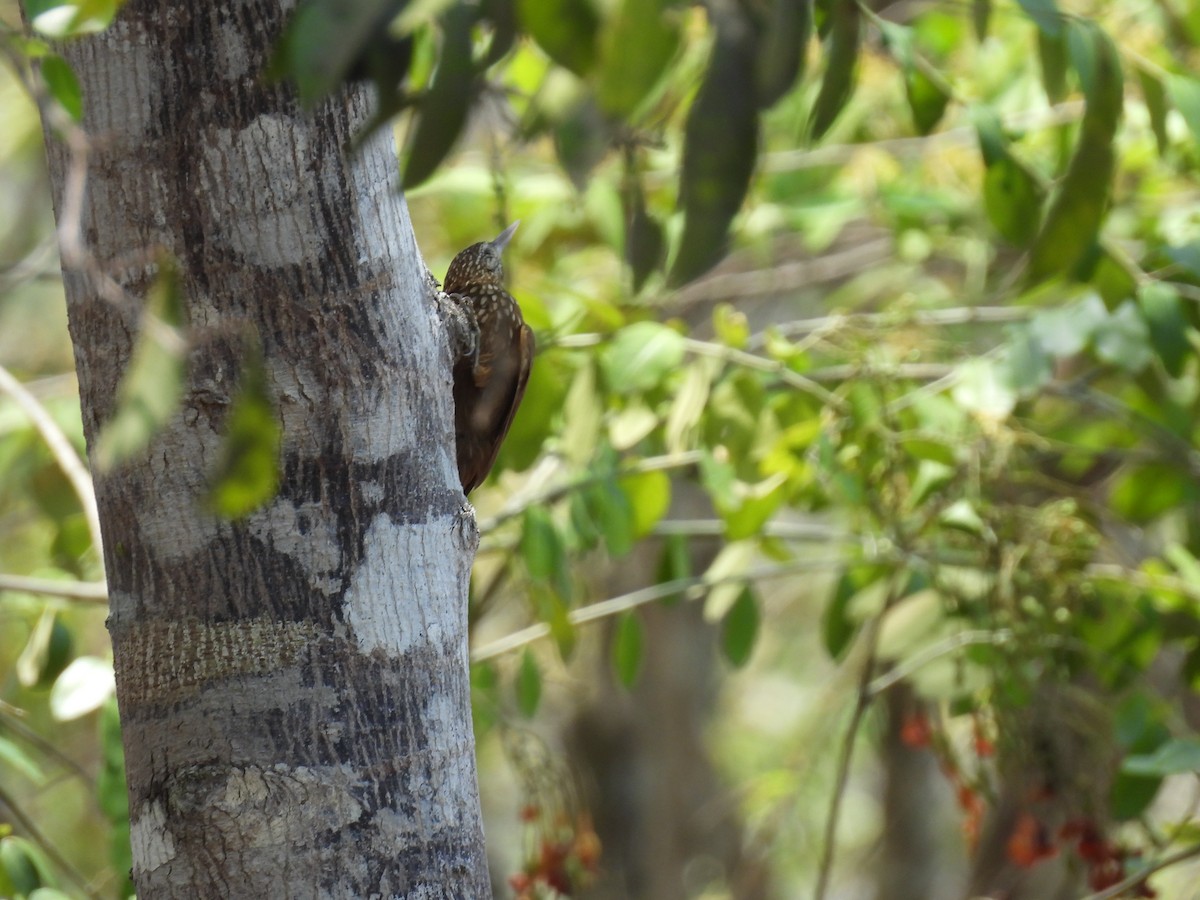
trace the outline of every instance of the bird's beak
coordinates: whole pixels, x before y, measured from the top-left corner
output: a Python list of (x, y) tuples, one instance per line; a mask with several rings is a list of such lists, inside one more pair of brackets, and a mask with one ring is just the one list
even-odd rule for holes
[(489, 243), (500, 253), (504, 250), (520, 224), (520, 220), (517, 220), (509, 226), (496, 238)]

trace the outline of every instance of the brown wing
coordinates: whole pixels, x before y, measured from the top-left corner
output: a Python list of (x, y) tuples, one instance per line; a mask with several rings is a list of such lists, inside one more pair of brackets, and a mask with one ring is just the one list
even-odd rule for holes
[(480, 378), (479, 368), (466, 363), (464, 371), (456, 368), (455, 379), (456, 429), (458, 465), (463, 492), (468, 494), (484, 481), (494, 464), (500, 448), (525, 393), (535, 348), (534, 334), (529, 327), (522, 322), (514, 353), (509, 357), (488, 355), (485, 378)]

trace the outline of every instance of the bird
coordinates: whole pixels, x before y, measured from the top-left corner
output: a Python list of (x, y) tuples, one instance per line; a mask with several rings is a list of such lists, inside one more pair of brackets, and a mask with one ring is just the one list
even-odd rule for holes
[(512, 224), (493, 240), (474, 244), (459, 252), (450, 263), (442, 290), (476, 336), (473, 347), (454, 363), (453, 376), (457, 465), (463, 494), (470, 494), (489, 475), (524, 394), (531, 369), (535, 346), (533, 331), (525, 322), (518, 304), (505, 288), (501, 256), (520, 222)]

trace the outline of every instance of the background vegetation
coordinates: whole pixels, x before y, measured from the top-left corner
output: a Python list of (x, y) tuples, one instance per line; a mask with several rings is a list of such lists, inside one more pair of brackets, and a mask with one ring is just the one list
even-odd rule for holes
[[(435, 275), (458, 249), (521, 218), (507, 265), (541, 352), (494, 478), (473, 497), (484, 536), (473, 587), (473, 673), (482, 774), (498, 883), (531, 897), (550, 888), (617, 897), (957, 896), (1010, 877), (1042, 897), (1031, 876), (1053, 868), (1080, 893), (1126, 884), (1135, 896), (1146, 868), (1169, 862), (1150, 882), (1163, 896), (1186, 897), (1200, 850), (1194, 684), (1200, 676), (1199, 202), (1199, 6), (1191, 1), (850, 3), (535, 0), (411, 3), (388, 31), (395, 5), (375, 1), (334, 22), (327, 2), (302, 4), (272, 67), (316, 103), (348, 76), (371, 78), (397, 122), (403, 178), (419, 242)], [(110, 896), (127, 890), (128, 828), (98, 560), (77, 460), (83, 449), (35, 96), (75, 113), (82, 98), (49, 39), (104, 23), (113, 10), (94, 3), (26, 6), (39, 31), (27, 36), (11, 3), (3, 5), (0, 154), (0, 816), (0, 896), (52, 885), (70, 895)]]

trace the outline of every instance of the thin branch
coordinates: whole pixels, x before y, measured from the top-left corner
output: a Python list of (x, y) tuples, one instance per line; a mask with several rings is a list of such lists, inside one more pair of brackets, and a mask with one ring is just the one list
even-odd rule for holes
[(479, 522), (479, 531), (485, 534), (519, 515), (531, 506), (551, 504), (574, 492), (609, 479), (650, 472), (684, 467), (697, 464), (704, 455), (699, 451), (687, 451), (679, 453), (649, 457), (613, 470), (590, 474), (558, 485), (531, 497), (521, 498), (519, 503), (509, 503), (503, 510), (492, 517)]
[(107, 603), (108, 591), (106, 583), (102, 581), (89, 582), (73, 581), (63, 581), (7, 574), (0, 574), (0, 591), (11, 591), (100, 603)]
[[(979, 306), (928, 310), (900, 310), (885, 312), (843, 313), (786, 322), (771, 326), (771, 331), (787, 338), (816, 333), (827, 334), (846, 328), (871, 329), (903, 327), (907, 325), (929, 327), (969, 324), (999, 324), (1026, 321), (1038, 311), (1030, 307), (1005, 307)], [(767, 332), (760, 332), (750, 338), (748, 346), (757, 349), (766, 345)]]
[(101, 534), (93, 484), (85, 465), (66, 436), (45, 408), (4, 366), (0, 364), (0, 391), (12, 398), (29, 418), (50, 450), (59, 466), (70, 482), (83, 510), (98, 559), (103, 559)]
[(1200, 857), (1200, 844), (1195, 844), (1148, 865), (1116, 884), (1102, 891), (1084, 896), (1081, 900), (1111, 900), (1136, 887), (1155, 873), (1193, 858)]
[(824, 829), (822, 853), (813, 900), (824, 900), (832, 873), (838, 824), (855, 745), (862, 721), (874, 698), (871, 688), (882, 624), (887, 612), (896, 602), (902, 587), (898, 580), (893, 580), (882, 610), (872, 618), (863, 640), (865, 658), (862, 663), (855, 705), (840, 748), (833, 793)]
[[(840, 558), (796, 561), (786, 564), (756, 569), (718, 579), (709, 579), (704, 576), (678, 579), (646, 587), (574, 610), (568, 616), (570, 624), (577, 626), (596, 621), (677, 594), (690, 601), (707, 595), (710, 590), (718, 585), (769, 580), (803, 572), (825, 571), (845, 565), (845, 560)], [(550, 636), (549, 626), (544, 623), (537, 623), (472, 650), (470, 657), (473, 663), (499, 656)]]
[(64, 874), (73, 883), (88, 897), (100, 900), (100, 894), (91, 888), (86, 880), (61, 853), (54, 844), (42, 834), (32, 820), (19, 806), (7, 791), (0, 787), (0, 804), (7, 808), (12, 818), (29, 839), (41, 849), (46, 855)]
[(672, 310), (697, 304), (710, 303), (735, 297), (740, 301), (755, 297), (786, 293), (855, 275), (888, 259), (891, 255), (894, 241), (891, 235), (854, 246), (849, 249), (801, 260), (784, 263), (768, 268), (737, 272), (718, 273), (699, 280), (663, 300), (664, 308)]
[(1007, 628), (993, 631), (981, 630), (965, 631), (938, 642), (911, 656), (871, 682), (868, 687), (868, 693), (872, 699), (913, 674), (921, 668), (943, 656), (967, 646), (985, 644), (995, 645), (1005, 643), (1013, 638), (1013, 632)]
[(687, 351), (695, 355), (718, 359), (734, 365), (774, 375), (786, 384), (813, 396), (835, 409), (841, 409), (845, 402), (839, 397), (817, 383), (815, 379), (800, 374), (787, 367), (784, 363), (724, 345), (690, 338), (684, 338), (684, 346)]

